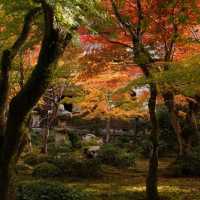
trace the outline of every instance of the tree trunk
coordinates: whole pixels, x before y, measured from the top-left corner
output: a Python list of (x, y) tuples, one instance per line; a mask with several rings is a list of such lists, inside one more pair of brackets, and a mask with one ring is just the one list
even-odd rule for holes
[(43, 138), (43, 145), (41, 151), (41, 153), (46, 154), (48, 153), (48, 140), (49, 132), (49, 128), (45, 128), (47, 127), (43, 128), (43, 134), (42, 132), (43, 136), (42, 134)]
[(157, 90), (156, 85), (155, 83), (151, 83), (150, 88), (150, 97), (148, 106), (149, 108), (150, 117), (152, 125), (151, 137), (152, 147), (152, 151), (150, 157), (149, 165), (149, 169), (147, 178), (146, 183), (146, 187), (147, 199), (150, 200), (158, 200), (159, 198), (157, 186), (157, 179), (158, 161), (158, 145), (159, 131), (159, 127), (156, 115), (156, 104)]
[(3, 200), (15, 200), (16, 198), (16, 194), (15, 187), (14, 182), (15, 184), (15, 164), (16, 160), (14, 159), (10, 162), (6, 159), (2, 162), (1, 160), (0, 167), (0, 199)]
[(195, 139), (195, 145), (198, 145), (199, 139), (198, 133), (198, 129), (196, 119), (195, 112), (197, 108), (197, 106), (195, 100), (189, 100), (188, 111), (186, 117), (186, 121), (187, 125), (189, 128), (187, 132), (184, 134), (186, 134), (184, 140), (185, 138), (185, 149), (184, 154), (186, 155), (190, 155), (192, 152), (192, 143)]
[(31, 131), (27, 136), (27, 145), (28, 149), (27, 147), (29, 153), (31, 153), (33, 149), (32, 146), (31, 133)]
[(52, 74), (56, 65), (55, 63), (59, 57), (63, 54), (65, 48), (70, 41), (72, 37), (71, 33), (70, 33), (58, 26), (58, 24), (55, 24), (54, 11), (45, 1), (41, 1), (43, 12), (44, 13), (45, 29), (44, 36), (37, 64), (30, 77), (26, 83), (23, 88), (11, 101), (9, 108), (8, 116), (6, 124), (3, 144), (0, 153), (0, 200), (12, 200), (9, 196), (9, 187), (11, 186), (13, 174), (15, 168), (16, 162), (16, 158), (21, 139), (23, 134), (22, 127), (24, 121), (30, 111), (36, 104), (43, 94), (50, 83)]
[[(160, 133), (159, 127), (159, 123), (156, 114), (156, 107), (157, 91), (157, 87), (156, 83), (152, 82), (149, 84), (150, 88), (150, 96), (148, 104), (150, 119), (152, 127), (150, 138), (152, 144), (152, 148), (150, 156), (148, 173), (146, 181), (146, 192), (147, 200), (157, 200), (159, 199), (158, 186), (158, 160), (159, 140), (159, 131)], [(148, 69), (148, 65), (147, 64), (143, 64), (143, 71), (146, 78), (151, 78), (151, 75)], [(151, 63), (150, 60), (149, 63)]]
[(3, 53), (1, 63), (1, 69), (0, 86), (0, 135), (2, 138), (0, 138), (2, 142), (3, 138), (4, 130), (5, 126), (6, 118), (6, 114), (5, 116), (6, 111), (8, 95), (9, 85), (9, 66), (11, 61), (10, 60), (10, 52), (7, 50), (6, 49)]
[(134, 123), (134, 140), (137, 144), (138, 140), (137, 142), (138, 134), (138, 123), (139, 119), (140, 118), (136, 117)]
[(24, 71), (23, 56), (21, 51), (20, 53), (20, 59), (19, 74), (20, 75), (19, 82), (20, 87), (22, 90), (24, 86), (24, 82), (25, 78), (24, 75)]
[(22, 29), (21, 33), (11, 48), (3, 51), (0, 65), (1, 65), (0, 87), (0, 137), (2, 137), (1, 141), (3, 140), (4, 130), (6, 121), (6, 117), (5, 113), (7, 108), (8, 101), (7, 103), (9, 88), (9, 73), (13, 59), (15, 58), (18, 52), (28, 37), (29, 33), (34, 17), (41, 12), (42, 9), (39, 7), (40, 8), (35, 8), (30, 10), (27, 14), (24, 19), (23, 29)]
[(110, 116), (109, 116), (106, 122), (106, 134), (105, 143), (109, 143), (110, 140), (111, 130), (110, 131), (111, 120)]
[[(126, 22), (120, 12), (115, 1), (111, 0), (112, 8), (116, 18), (125, 30), (129, 33), (132, 38), (134, 60), (136, 64), (141, 67), (143, 71), (146, 78), (150, 78), (150, 74), (148, 68), (150, 64), (154, 62), (150, 54), (144, 47), (145, 45), (143, 44), (142, 37), (142, 30), (143, 12), (141, 2), (142, 1), (138, 0), (136, 1), (137, 15), (137, 22), (136, 26), (132, 26), (131, 24)], [(158, 200), (157, 179), (158, 157), (158, 142), (159, 126), (158, 124), (155, 110), (156, 104), (157, 89), (155, 83), (151, 83), (150, 86), (150, 94), (151, 96), (149, 100), (149, 112), (152, 125), (151, 139), (153, 147), (152, 153), (150, 158), (149, 169), (148, 175), (146, 183), (146, 188), (147, 196), (148, 200)]]
[(4, 165), (6, 164), (2, 162), (1, 164), (0, 171), (0, 191), (1, 189), (0, 194), (0, 199), (5, 200), (10, 200), (9, 197), (9, 191), (8, 193), (10, 179), (11, 175), (10, 177), (10, 172), (8, 166)]
[(179, 149), (178, 156), (183, 156), (183, 144), (184, 146), (182, 135), (182, 130), (179, 122), (178, 121), (175, 109), (174, 101), (174, 97), (173, 93), (168, 91), (169, 92), (166, 92), (163, 96), (165, 103), (166, 106), (168, 110), (169, 111), (171, 124), (175, 132), (177, 137), (178, 145)]
[(198, 126), (197, 123), (197, 118), (196, 114), (198, 111), (198, 102), (196, 100), (192, 100), (190, 101), (189, 102), (189, 114), (188, 112), (189, 116), (189, 121), (191, 125), (191, 127), (193, 130), (194, 135), (196, 135), (199, 140)]

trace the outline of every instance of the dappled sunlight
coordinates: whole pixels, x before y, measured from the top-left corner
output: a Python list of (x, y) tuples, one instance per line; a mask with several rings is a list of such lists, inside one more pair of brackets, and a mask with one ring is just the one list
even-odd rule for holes
[(27, 0), (0, 0), (0, 200), (153, 200), (200, 200), (200, 0)]
[[(145, 185), (145, 177), (141, 178), (142, 177), (133, 177), (135, 171), (129, 171), (129, 175), (125, 178), (122, 173), (120, 169), (113, 168), (114, 173), (113, 173), (108, 176), (112, 171), (110, 166), (106, 171), (108, 172), (104, 175), (105, 177), (101, 180), (92, 180), (78, 181), (71, 183), (66, 183), (66, 185), (81, 188), (85, 191), (91, 194), (94, 198), (99, 200), (104, 198), (109, 200), (120, 199), (125, 199), (134, 198), (137, 200), (144, 200), (146, 188)], [(181, 200), (187, 197), (193, 200), (198, 200), (200, 197), (200, 182), (198, 178), (194, 179), (190, 178), (178, 178), (180, 179), (172, 178), (169, 179), (160, 177), (159, 180), (159, 184), (158, 188), (159, 192), (162, 197), (162, 200)], [(146, 161), (142, 160), (137, 163), (143, 163)], [(164, 164), (167, 162), (164, 160)], [(162, 160), (161, 163), (162, 165)]]
[[(175, 192), (188, 193), (196, 191), (198, 191), (198, 189), (193, 189), (189, 188), (187, 189), (175, 186), (158, 186), (158, 188), (159, 192), (163, 193), (164, 192)], [(146, 190), (145, 186), (123, 186), (120, 188), (124, 191), (140, 192), (144, 192)]]

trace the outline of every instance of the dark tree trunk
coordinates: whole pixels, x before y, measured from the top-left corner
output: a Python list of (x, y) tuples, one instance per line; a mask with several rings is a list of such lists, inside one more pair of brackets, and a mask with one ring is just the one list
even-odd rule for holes
[(42, 135), (43, 133), (42, 137), (43, 141), (42, 140), (43, 147), (42, 145), (41, 153), (46, 154), (48, 153), (48, 140), (49, 132), (49, 128), (45, 128), (47, 127), (43, 128), (43, 132)]
[(11, 101), (9, 108), (8, 117), (5, 128), (4, 138), (0, 154), (0, 200), (13, 200), (9, 193), (9, 189), (11, 185), (11, 178), (12, 178), (16, 163), (16, 159), (18, 150), (22, 136), (22, 126), (25, 119), (30, 111), (40, 98), (45, 91), (47, 87), (51, 80), (52, 73), (55, 67), (55, 63), (59, 57), (63, 54), (65, 48), (70, 41), (72, 37), (71, 33), (67, 32), (60, 27), (54, 24), (54, 11), (45, 1), (41, 1), (44, 15), (45, 27), (45, 31), (40, 53), (37, 64), (30, 77), (26, 83), (23, 88)]
[(109, 143), (110, 142), (111, 130), (110, 131), (111, 127), (110, 128), (111, 124), (111, 120), (110, 115), (106, 121), (106, 134), (105, 143)]
[(23, 89), (24, 85), (24, 79), (25, 79), (24, 75), (24, 71), (23, 56), (21, 52), (20, 54), (20, 62), (19, 71), (20, 77), (19, 84), (21, 89)]
[[(143, 16), (143, 12), (141, 2), (142, 1), (138, 0), (136, 1), (137, 15), (137, 25), (132, 26), (132, 25), (125, 20), (124, 19), (119, 10), (115, 1), (111, 0), (113, 10), (116, 17), (119, 22), (125, 30), (129, 33), (132, 38), (133, 50), (134, 59), (135, 63), (139, 65), (143, 71), (146, 78), (150, 78), (151, 76), (148, 69), (148, 65), (149, 65), (154, 62), (154, 61), (151, 56), (147, 50), (146, 51), (142, 42), (142, 36), (143, 32), (142, 27), (142, 23), (144, 18)], [(157, 179), (158, 157), (158, 145), (159, 127), (156, 115), (156, 109), (155, 111), (156, 105), (157, 89), (155, 83), (150, 83), (150, 88), (149, 111), (149, 112), (152, 125), (151, 137), (152, 147), (153, 147), (152, 152), (150, 159), (149, 166), (149, 170), (147, 179), (146, 184), (146, 191), (148, 200), (158, 200)]]
[[(146, 192), (147, 200), (157, 200), (159, 199), (158, 186), (158, 160), (159, 140), (159, 132), (160, 134), (159, 124), (156, 113), (156, 107), (157, 91), (157, 87), (156, 83), (152, 82), (149, 84), (150, 88), (150, 97), (148, 102), (148, 106), (151, 124), (152, 128), (151, 130), (150, 141), (151, 139), (152, 149), (150, 155), (149, 166), (148, 173), (146, 181)], [(151, 78), (151, 75), (148, 69), (148, 65), (147, 64), (143, 64), (143, 71), (146, 78)]]
[(4, 130), (5, 126), (6, 118), (5, 111), (6, 113), (7, 102), (9, 86), (9, 66), (11, 61), (10, 60), (10, 52), (9, 50), (5, 50), (3, 53), (1, 61), (1, 69), (0, 86), (0, 135), (2, 138), (0, 138), (2, 142), (3, 138)]
[(174, 96), (172, 92), (168, 91), (169, 92), (166, 92), (163, 96), (165, 103), (166, 106), (168, 110), (169, 111), (171, 124), (173, 128), (175, 133), (176, 133), (178, 144), (179, 150), (178, 155), (180, 158), (183, 154), (183, 149), (184, 151), (183, 144), (184, 146), (182, 135), (182, 129), (180, 124), (178, 120), (175, 108)]
[(4, 51), (3, 51), (0, 65), (1, 65), (0, 87), (0, 135), (3, 139), (5, 125), (6, 121), (6, 117), (5, 114), (7, 106), (8, 93), (9, 89), (9, 73), (13, 59), (15, 58), (18, 52), (26, 40), (28, 36), (34, 17), (41, 12), (41, 8), (35, 8), (31, 10), (30, 11), (26, 16), (25, 16), (23, 28), (21, 33), (11, 48)]
[(0, 190), (1, 188), (0, 194), (0, 198), (3, 200), (9, 200), (9, 187), (11, 175), (12, 172), (11, 171), (6, 163), (2, 162), (0, 163), (2, 166), (0, 168)]
[(13, 160), (9, 163), (8, 159), (5, 159), (3, 162), (1, 159), (0, 166), (0, 199), (3, 200), (15, 200), (16, 198), (16, 193), (15, 188), (16, 190), (14, 183), (15, 185), (15, 166), (16, 160), (14, 157)]
[(192, 143), (194, 140), (195, 137), (195, 145), (198, 145), (199, 141), (198, 129), (197, 124), (196, 117), (195, 113), (197, 108), (197, 104), (196, 104), (195, 100), (189, 99), (188, 111), (186, 117), (186, 121), (187, 125), (189, 128), (187, 132), (185, 134), (185, 149), (184, 154), (186, 155), (190, 155), (192, 152)]
[(151, 82), (150, 89), (150, 94), (149, 105), (148, 103), (150, 117), (152, 125), (151, 136), (152, 147), (152, 151), (150, 157), (149, 166), (148, 177), (147, 175), (146, 185), (147, 199), (150, 200), (158, 200), (159, 198), (157, 186), (157, 179), (158, 161), (158, 147), (159, 131), (159, 127), (156, 115), (156, 103), (157, 91), (156, 84), (152, 83)]
[(197, 137), (197, 138), (199, 137), (198, 132), (197, 118), (196, 114), (198, 111), (198, 102), (195, 100), (190, 100), (189, 103), (189, 114), (188, 112), (189, 116), (189, 121), (191, 125), (191, 129), (192, 128), (194, 133)]
[(6, 120), (6, 115), (7, 103), (9, 88), (9, 73), (13, 59), (15, 58), (18, 52), (26, 40), (28, 36), (31, 26), (33, 20), (36, 15), (40, 13), (41, 9), (42, 8), (35, 8), (31, 10), (30, 11), (25, 17), (23, 28), (21, 33), (11, 48), (4, 51), (3, 52), (1, 60), (1, 66), (0, 87), (0, 199), (3, 200), (13, 200), (13, 195), (8, 195), (9, 191), (8, 193), (10, 183), (11, 175), (13, 171), (14, 167), (11, 166), (14, 164), (11, 164), (15, 161), (14, 157), (11, 161), (10, 159), (6, 157), (4, 150), (5, 144)]
[(21, 154), (24, 150), (27, 145), (28, 149), (27, 147), (28, 151), (28, 152), (32, 152), (32, 147), (31, 140), (30, 135), (31, 137), (30, 129), (26, 127), (26, 123), (24, 123), (22, 127), (22, 134), (19, 146), (17, 152), (16, 159), (16, 163), (19, 159)]
[(137, 139), (138, 141), (137, 137), (138, 139), (138, 123), (139, 119), (140, 118), (136, 117), (134, 123), (134, 141), (138, 142)]

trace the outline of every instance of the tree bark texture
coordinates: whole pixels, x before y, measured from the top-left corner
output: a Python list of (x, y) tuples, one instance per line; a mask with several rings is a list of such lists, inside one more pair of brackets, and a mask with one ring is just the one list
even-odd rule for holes
[(149, 162), (149, 168), (147, 177), (146, 182), (146, 187), (147, 199), (150, 200), (158, 200), (159, 198), (157, 186), (158, 186), (157, 180), (158, 162), (158, 152), (159, 144), (158, 146), (159, 136), (159, 126), (156, 114), (156, 103), (157, 91), (156, 84), (152, 83), (150, 85), (150, 97), (148, 105), (149, 109), (150, 119), (152, 124), (151, 137), (152, 149)]
[[(48, 5), (45, 1), (41, 1), (42, 9), (44, 16), (44, 22), (45, 28), (44, 35), (39, 56), (38, 61), (32, 73), (24, 86), (16, 96), (11, 100), (7, 119), (4, 130), (3, 137), (3, 141), (1, 146), (0, 159), (0, 200), (13, 200), (9, 193), (9, 188), (11, 184), (11, 179), (13, 176), (16, 160), (18, 150), (22, 136), (22, 129), (23, 123), (25, 119), (30, 111), (36, 104), (45, 91), (49, 84), (51, 80), (52, 73), (55, 68), (57, 59), (62, 55), (66, 47), (72, 38), (72, 34), (58, 26), (55, 22), (54, 12), (53, 8)], [(2, 77), (0, 87), (0, 92), (1, 96), (0, 103), (0, 119), (2, 119), (2, 110), (5, 105), (8, 91), (8, 70), (11, 66), (11, 62), (17, 53), (19, 48), (25, 41), (31, 25), (30, 22), (33, 17), (33, 13), (30, 12), (25, 19), (24, 25), (28, 24), (28, 30), (26, 25), (22, 32), (23, 37), (16, 42), (11, 49), (4, 52), (2, 60)], [(3, 59), (5, 60), (3, 63)]]

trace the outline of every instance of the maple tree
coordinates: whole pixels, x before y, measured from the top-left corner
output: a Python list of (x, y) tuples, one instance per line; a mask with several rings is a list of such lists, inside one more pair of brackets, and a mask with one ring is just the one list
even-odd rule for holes
[[(199, 40), (198, 36), (199, 24), (199, 1), (195, 0), (151, 0), (137, 0), (133, 1), (127, 0), (102, 0), (101, 2), (107, 11), (109, 17), (104, 13), (100, 5), (90, 1), (86, 2), (82, 0), (47, 1), (43, 0), (31, 1), (25, 6), (22, 0), (15, 2), (2, 0), (0, 11), (1, 22), (0, 35), (2, 43), (1, 50), (9, 48), (2, 55), (0, 87), (0, 132), (2, 140), (0, 159), (0, 196), (2, 200), (7, 199), (8, 187), (15, 162), (18, 149), (23, 135), (23, 124), (31, 108), (37, 103), (52, 79), (55, 85), (66, 83), (67, 87), (75, 85), (84, 89), (84, 93), (81, 97), (73, 100), (80, 105), (85, 112), (83, 117), (90, 118), (101, 118), (107, 120), (108, 135), (106, 140), (109, 141), (110, 118), (126, 118), (146, 115), (143, 103), (148, 98), (148, 105), (149, 117), (152, 125), (151, 134), (152, 151), (150, 156), (149, 169), (146, 183), (147, 199), (159, 199), (157, 183), (159, 125), (156, 113), (156, 105), (164, 102), (168, 109), (172, 126), (176, 133), (179, 144), (179, 155), (187, 154), (190, 150), (191, 141), (182, 139), (183, 129), (179, 121), (181, 112), (185, 121), (192, 129), (196, 130), (195, 117), (195, 111), (199, 102), (199, 55), (188, 60), (181, 60), (194, 52), (199, 54)], [(149, 89), (149, 94), (144, 93), (139, 99), (130, 95), (136, 84)], [(68, 44), (75, 35), (74, 30), (78, 30), (80, 37), (80, 48), (71, 48)], [(62, 32), (58, 32), (58, 38), (53, 34), (57, 30), (54, 26), (55, 19)], [(68, 46), (68, 53), (55, 64), (63, 53), (66, 45)], [(125, 94), (121, 92), (126, 85), (132, 91)], [(24, 26), (21, 34), (21, 23), (23, 15), (26, 15)], [(68, 36), (67, 43), (60, 41), (64, 33)], [(43, 13), (46, 17), (43, 22), (40, 17)], [(73, 101), (65, 97), (64, 102)], [(177, 107), (187, 107), (186, 111)], [(3, 18), (8, 19), (8, 23), (4, 22)], [(143, 78), (135, 81), (142, 74)], [(12, 17), (8, 17), (8, 13), (12, 13)], [(24, 14), (32, 8), (30, 13)], [(21, 104), (28, 101), (27, 105)], [(101, 20), (104, 16), (107, 20)], [(45, 32), (45, 38), (41, 38)], [(41, 2), (42, 8), (38, 6)], [(37, 95), (34, 91), (38, 91)]]
[[(0, 148), (0, 199), (5, 200), (15, 198), (15, 193), (11, 191), (12, 180), (20, 144), (23, 134), (24, 123), (29, 112), (38, 101), (47, 88), (50, 82), (58, 60), (62, 55), (74, 35), (74, 31), (78, 28), (81, 23), (86, 23), (87, 19), (91, 19), (91, 17), (96, 16), (101, 17), (98, 11), (99, 7), (97, 2), (93, 1), (88, 1), (87, 4), (83, 1), (79, 0), (71, 2), (72, 1), (54, 1), (56, 2), (42, 0), (28, 1), (26, 5), (20, 0), (15, 2), (2, 0), (0, 4), (1, 6), (1, 13), (7, 18), (11, 17), (11, 24), (15, 23), (17, 25), (18, 20), (21, 25), (23, 14), (25, 15), (22, 30), (16, 29), (13, 40), (10, 40), (15, 42), (10, 48), (6, 44), (2, 46), (8, 48), (2, 52), (1, 65), (0, 90), (0, 135), (1, 139)], [(38, 26), (44, 38), (40, 39), (41, 45), (36, 64), (26, 82), (19, 92), (8, 102), (8, 96), (10, 84), (9, 77), (13, 62), (20, 50), (31, 34), (33, 23), (37, 19), (39, 19), (39, 24)], [(2, 33), (9, 31), (10, 23), (6, 24), (2, 22)], [(5, 111), (9, 102), (9, 106), (8, 115)], [(7, 37), (12, 39), (12, 31)], [(38, 17), (43, 15), (43, 18)], [(36, 37), (32, 35), (34, 39)], [(7, 16), (11, 14), (12, 16)]]
[[(189, 28), (198, 26), (199, 5), (199, 1), (165, 1), (165, 2), (156, 0), (154, 1), (139, 1), (141, 0), (133, 1), (116, 1), (112, 0), (110, 1), (103, 1), (104, 4), (114, 21), (116, 26), (109, 27), (101, 32), (100, 33), (103, 45), (106, 41), (112, 44), (119, 44), (127, 48), (132, 49), (135, 63), (141, 67), (145, 76), (149, 79), (148, 84), (150, 84), (149, 112), (152, 125), (152, 135), (153, 153), (150, 160), (149, 177), (147, 180), (147, 193), (148, 199), (156, 199), (158, 198), (156, 173), (158, 164), (157, 160), (158, 160), (157, 154), (158, 148), (158, 138), (159, 128), (155, 113), (157, 93), (157, 86), (152, 77), (153, 71), (161, 69), (155, 63), (159, 61), (166, 63), (163, 66), (162, 70), (168, 70), (168, 63), (174, 59), (180, 59), (187, 54), (194, 49), (191, 45), (187, 45), (187, 53), (184, 47), (191, 37)], [(182, 155), (182, 143), (180, 135), (179, 123), (174, 109), (173, 92), (168, 90), (168, 92), (163, 93), (166, 105), (171, 115), (171, 121), (179, 142), (180, 151), (180, 155)], [(97, 36), (97, 41), (100, 41)]]

